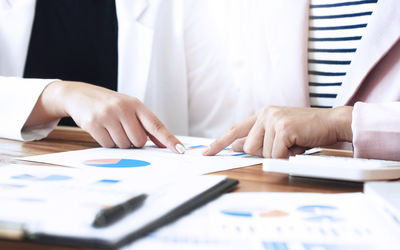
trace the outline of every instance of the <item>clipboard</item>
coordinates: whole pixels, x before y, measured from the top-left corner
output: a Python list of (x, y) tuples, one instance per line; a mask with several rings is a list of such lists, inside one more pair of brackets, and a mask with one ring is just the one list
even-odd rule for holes
[[(224, 176), (214, 175), (185, 178), (184, 182), (178, 183), (172, 189), (183, 193), (183, 195), (170, 195), (174, 200), (170, 203), (176, 205), (167, 205), (163, 208), (156, 211), (152, 217), (145, 211), (148, 207), (159, 205), (163, 203), (163, 199), (169, 199), (167, 194), (158, 194), (165, 197), (161, 199), (155, 194), (150, 194), (149, 198), (141, 208), (120, 221), (106, 228), (94, 229), (87, 234), (79, 235), (74, 235), (69, 232), (51, 231), (51, 227), (43, 228), (27, 225), (21, 225), (16, 223), (7, 225), (0, 223), (0, 238), (29, 242), (55, 244), (60, 245), (87, 247), (92, 247), (108, 249), (113, 249), (121, 247), (142, 237), (162, 226), (170, 223), (223, 194), (232, 190), (237, 186), (239, 182), (233, 179), (228, 179)], [(150, 217), (145, 220), (138, 221), (139, 225), (135, 225), (134, 219), (144, 215)], [(119, 231), (114, 237), (103, 237), (109, 232), (114, 230)], [(188, 190), (184, 190), (189, 184), (194, 185)], [(130, 222), (134, 227), (129, 227)]]

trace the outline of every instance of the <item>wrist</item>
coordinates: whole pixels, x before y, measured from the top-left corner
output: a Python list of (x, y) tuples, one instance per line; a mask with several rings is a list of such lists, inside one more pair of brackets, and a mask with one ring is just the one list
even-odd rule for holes
[(351, 126), (352, 120), (352, 115), (353, 107), (349, 106), (339, 106), (341, 107), (336, 107), (332, 109), (332, 115), (331, 117), (333, 121), (332, 124), (333, 124), (336, 135), (337, 141), (339, 142), (348, 141), (346, 142), (351, 142), (353, 137), (352, 132)]
[(60, 118), (68, 116), (67, 112), (65, 110), (64, 103), (66, 99), (66, 95), (68, 91), (68, 82), (64, 81), (54, 81), (47, 85), (47, 86), (44, 90), (41, 97), (43, 106), (48, 110), (48, 113), (55, 117), (59, 119)]
[(24, 128), (40, 125), (50, 122), (55, 121), (67, 115), (64, 111), (63, 106), (64, 99), (62, 92), (63, 92), (62, 88), (64, 87), (64, 83), (61, 81), (55, 81), (48, 84), (43, 90), (31, 112), (24, 125)]

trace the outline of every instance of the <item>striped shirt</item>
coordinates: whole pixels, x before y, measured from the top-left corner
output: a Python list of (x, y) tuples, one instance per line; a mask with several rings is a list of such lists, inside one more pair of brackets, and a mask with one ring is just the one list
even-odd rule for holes
[(378, 0), (311, 0), (310, 8), (308, 48), (308, 60), (309, 94), (311, 107), (328, 108), (332, 107), (342, 84), (344, 78), (349, 69), (353, 57), (358, 47), (374, 8)]

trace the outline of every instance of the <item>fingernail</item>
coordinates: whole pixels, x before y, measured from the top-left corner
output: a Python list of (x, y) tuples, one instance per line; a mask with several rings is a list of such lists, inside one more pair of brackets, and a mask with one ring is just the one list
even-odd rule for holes
[(184, 154), (186, 150), (185, 149), (183, 145), (181, 144), (176, 144), (175, 149), (176, 147), (176, 149), (180, 154)]

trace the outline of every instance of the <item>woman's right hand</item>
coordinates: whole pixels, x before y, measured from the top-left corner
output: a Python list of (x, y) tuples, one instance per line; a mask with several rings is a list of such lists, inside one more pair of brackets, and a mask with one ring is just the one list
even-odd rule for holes
[(78, 126), (90, 133), (97, 142), (104, 147), (113, 147), (128, 148), (132, 146), (137, 147), (143, 147), (147, 140), (147, 136), (156, 144), (161, 147), (166, 147), (177, 153), (184, 153), (184, 146), (147, 107), (135, 97), (128, 96), (120, 93), (90, 84), (80, 82), (58, 81), (49, 84), (44, 90), (26, 123), (25, 127), (33, 126), (42, 124), (68, 116), (72, 117)]

